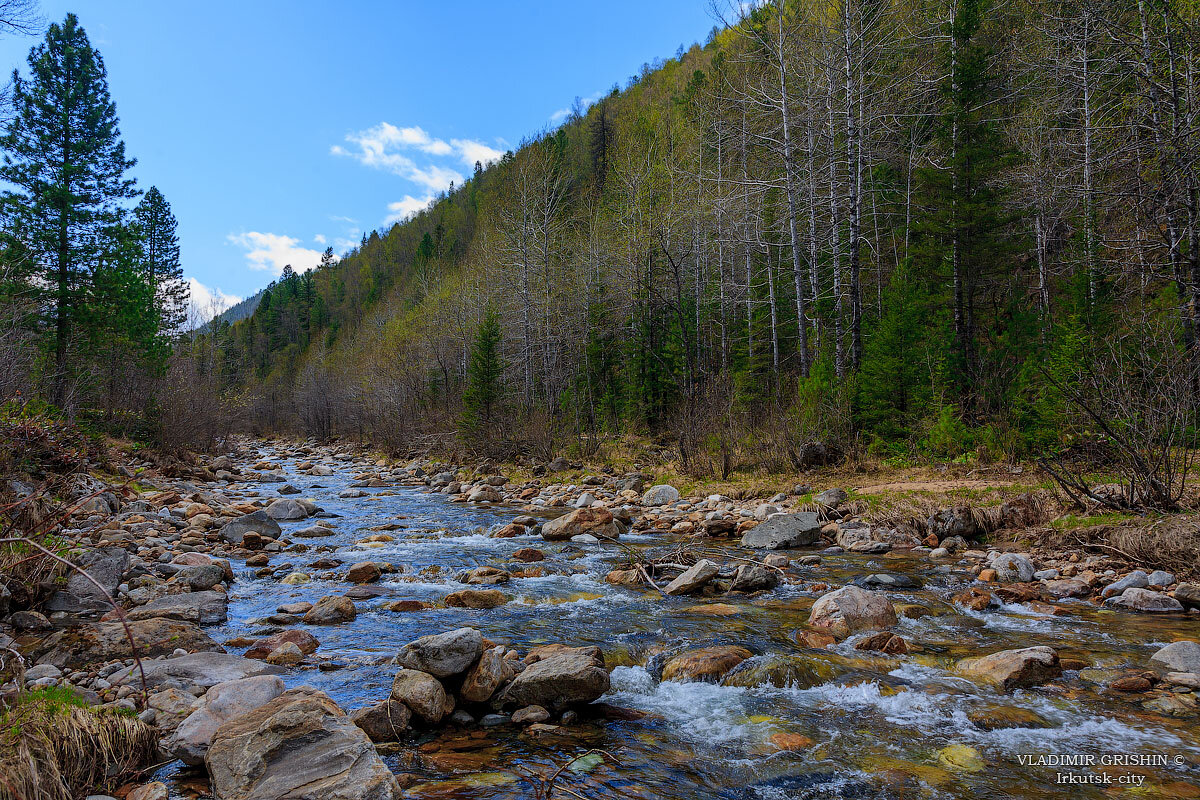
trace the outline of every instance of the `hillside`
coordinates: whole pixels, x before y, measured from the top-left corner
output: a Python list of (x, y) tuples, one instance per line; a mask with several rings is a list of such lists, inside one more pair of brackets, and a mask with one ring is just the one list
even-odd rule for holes
[[(1083, 402), (1119, 373), (1131, 398), (1147, 386), (1170, 393), (1187, 387), (1195, 368), (1200, 266), (1195, 209), (1196, 141), (1169, 133), (1189, 98), (1142, 91), (1147, 73), (1155, 86), (1182, 85), (1169, 52), (1196, 29), (1190, 15), (1177, 28), (1114, 6), (1086, 11), (1100, 36), (1039, 5), (972, 2), (960, 4), (955, 23), (922, 8), (846, 6), (842, 19), (814, 18), (800, 5), (768, 4), (675, 58), (654, 62), (624, 86), (473, 175), (410, 220), (373, 234), (335, 265), (281, 282), (266, 292), (254, 314), (222, 335), (221, 347), (239, 366), (237, 385), (258, 390), (257, 424), (323, 435), (355, 433), (403, 449), (426, 435), (504, 454), (631, 431), (665, 437), (689, 469), (725, 471), (737, 463), (796, 467), (865, 447), (883, 455), (1000, 458), (1052, 452), (1094, 429)], [(1110, 395), (1097, 399), (1102, 416), (1121, 413)], [(488, 341), (488, 314), (499, 324), (495, 341)]]

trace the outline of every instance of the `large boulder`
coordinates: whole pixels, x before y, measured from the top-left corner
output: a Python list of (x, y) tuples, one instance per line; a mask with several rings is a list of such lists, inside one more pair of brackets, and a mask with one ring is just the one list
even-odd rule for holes
[(1005, 691), (1039, 685), (1061, 676), (1062, 672), (1057, 652), (1046, 645), (1026, 648), (1001, 651), (984, 656), (960, 660), (955, 669), (965, 675), (997, 686)]
[(71, 614), (87, 613), (112, 608), (106, 596), (115, 596), (122, 577), (129, 566), (129, 555), (123, 548), (109, 547), (86, 551), (75, 559), (75, 563), (83, 569), (102, 587), (103, 591), (85, 576), (74, 572), (70, 573), (65, 587), (53, 593), (46, 602), (46, 612), (65, 612)]
[(144, 620), (154, 618), (163, 618), (191, 622), (201, 625), (221, 624), (227, 620), (228, 597), (225, 593), (216, 591), (200, 591), (180, 594), (162, 596), (130, 611), (125, 616), (130, 620)]
[(744, 647), (728, 645), (723, 647), (719, 645), (687, 651), (667, 661), (662, 671), (662, 681), (694, 681), (717, 682), (732, 669), (753, 656), (751, 652)]
[(198, 766), (203, 764), (212, 738), (216, 731), (224, 722), (247, 713), (280, 696), (285, 688), (282, 679), (274, 675), (261, 675), (218, 684), (209, 689), (199, 706), (179, 726), (167, 744), (168, 751), (189, 765)]
[(337, 624), (354, 620), (357, 613), (354, 603), (348, 597), (329, 595), (321, 598), (302, 618), (305, 623), (313, 625), (320, 625)]
[(819, 598), (811, 608), (809, 622), (813, 627), (827, 631), (838, 639), (843, 639), (857, 632), (882, 630), (897, 624), (897, 618), (892, 604), (883, 594), (850, 585), (826, 594)]
[(566, 541), (577, 535), (590, 534), (598, 538), (617, 539), (620, 532), (619, 527), (610, 511), (604, 508), (587, 507), (578, 509), (542, 524), (541, 535), (547, 541)]
[(400, 669), (395, 676), (390, 696), (392, 700), (402, 703), (425, 722), (429, 724), (437, 724), (446, 714), (447, 696), (443, 685), (434, 677), (426, 672), (410, 669)]
[(250, 532), (272, 538), (278, 538), (281, 533), (281, 528), (277, 522), (261, 509), (254, 512), (247, 514), (224, 525), (220, 530), (219, 534), (222, 539), (233, 544), (241, 544), (245, 533)]
[(278, 800), (289, 797), (299, 800), (399, 800), (402, 794), (393, 775), (379, 757), (367, 735), (323, 692), (307, 688), (291, 690), (260, 707), (222, 724), (215, 732), (205, 760), (213, 792), (221, 800)]
[[(52, 664), (61, 669), (78, 669), (96, 662), (107, 662), (131, 657), (132, 653), (124, 625), (119, 622), (102, 622), (61, 630), (48, 637), (36, 649), (36, 662), (43, 664)], [(178, 649), (190, 651), (223, 651), (219, 644), (210, 638), (194, 623), (157, 617), (149, 619), (129, 621), (129, 627), (141, 658), (151, 658), (169, 654)]]
[(1173, 671), (1187, 673), (1200, 673), (1200, 643), (1188, 640), (1184, 640), (1171, 643), (1161, 648), (1151, 656), (1150, 660)]
[(701, 589), (719, 574), (719, 567), (709, 559), (701, 559), (668, 584), (663, 593), (669, 595), (686, 595)]
[(778, 514), (769, 518), (744, 534), (740, 542), (743, 547), (772, 550), (807, 546), (819, 542), (822, 524), (815, 512), (800, 512), (792, 514)]
[(1182, 604), (1174, 598), (1165, 594), (1141, 588), (1128, 588), (1118, 596), (1109, 597), (1105, 602), (1105, 606), (1130, 611), (1149, 613), (1180, 612), (1184, 610)]
[(580, 649), (548, 656), (529, 665), (491, 701), (495, 708), (520, 708), (535, 705), (558, 711), (574, 705), (590, 703), (608, 691), (610, 683), (609, 674), (604, 668), (603, 657)]
[(479, 631), (472, 628), (460, 628), (446, 633), (424, 636), (404, 646), (397, 654), (395, 662), (403, 667), (428, 673), (439, 678), (445, 678), (462, 673), (478, 660), (483, 651), (483, 639)]
[(225, 569), (222, 565), (211, 562), (210, 563), (185, 566), (170, 579), (170, 583), (187, 587), (191, 591), (195, 592), (209, 590), (228, 579)]
[(1003, 583), (1025, 583), (1034, 580), (1035, 567), (1028, 557), (1014, 553), (1007, 553), (999, 556), (992, 561), (991, 566), (996, 572), (996, 581)]
[(666, 484), (654, 485), (642, 495), (641, 502), (642, 506), (652, 507), (666, 505), (677, 502), (681, 496), (679, 492), (675, 487)]

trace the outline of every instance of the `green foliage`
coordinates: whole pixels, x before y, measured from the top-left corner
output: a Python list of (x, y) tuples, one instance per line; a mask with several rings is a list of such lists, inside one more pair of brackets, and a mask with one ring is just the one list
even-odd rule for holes
[(463, 414), (460, 426), (465, 433), (476, 435), (482, 433), (485, 438), (490, 438), (492, 425), (503, 401), (504, 388), (502, 382), (505, 365), (500, 349), (502, 338), (498, 313), (493, 309), (488, 309), (478, 329), (467, 372), (467, 385), (463, 397)]

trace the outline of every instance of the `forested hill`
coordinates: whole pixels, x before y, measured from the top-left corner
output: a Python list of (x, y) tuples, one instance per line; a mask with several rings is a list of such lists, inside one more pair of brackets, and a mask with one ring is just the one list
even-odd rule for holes
[(685, 461), (698, 467), (744, 457), (798, 465), (812, 456), (811, 442), (948, 456), (1022, 454), (1060, 447), (1074, 432), (1071, 401), (1113, 402), (1098, 390), (1113, 376), (1159, 391), (1194, 362), (1200, 309), (1200, 264), (1195, 81), (1199, 19), (1194, 5), (1161, 0), (1109, 3), (962, 0), (916, 4), (846, 0), (831, 7), (777, 0), (670, 60), (648, 65), (624, 86), (475, 174), (411, 220), (370, 236), (342, 259), (271, 285), (252, 316), (216, 334), (232, 384), (256, 390), (258, 424), (318, 434), (351, 433), (403, 448), (423, 434), (457, 435), (469, 446), (524, 447), (606, 432), (669, 433)]

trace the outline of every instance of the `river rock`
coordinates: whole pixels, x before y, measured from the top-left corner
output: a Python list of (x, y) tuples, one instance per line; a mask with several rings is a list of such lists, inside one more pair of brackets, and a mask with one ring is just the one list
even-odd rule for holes
[(257, 639), (243, 656), (252, 659), (264, 659), (285, 643), (293, 643), (304, 656), (317, 651), (319, 644), (317, 638), (307, 631), (296, 629), (283, 631), (264, 638)]
[(1105, 601), (1105, 606), (1131, 611), (1150, 613), (1177, 612), (1183, 611), (1183, 606), (1174, 598), (1165, 594), (1141, 588), (1127, 588), (1121, 595), (1110, 597)]
[(291, 521), (304, 519), (310, 516), (313, 510), (306, 504), (300, 500), (289, 498), (281, 498), (273, 501), (266, 507), (265, 512), (267, 516), (276, 521)]
[(544, 723), (549, 720), (551, 715), (545, 708), (535, 705), (531, 705), (516, 711), (512, 714), (511, 721), (515, 725)]
[(290, 536), (294, 538), (322, 538), (332, 536), (337, 532), (335, 530), (327, 526), (319, 524), (309, 525), (291, 532)]
[(163, 618), (191, 622), (201, 625), (221, 624), (227, 620), (228, 597), (224, 592), (210, 591), (201, 591), (174, 595), (166, 595), (155, 599), (126, 613), (126, 618), (130, 620), (145, 620), (155, 618)]
[(205, 759), (213, 792), (220, 800), (277, 800), (281, 798), (345, 800), (399, 800), (401, 792), (392, 773), (380, 759), (366, 734), (323, 692), (306, 688), (291, 690), (252, 711), (222, 724), (215, 733)]
[(154, 692), (147, 697), (146, 708), (154, 712), (154, 724), (165, 737), (171, 735), (177, 728), (198, 706), (202, 701), (192, 694), (173, 687), (169, 687), (160, 691)]
[(1175, 582), (1175, 578), (1173, 574), (1162, 570), (1155, 570), (1147, 576), (1148, 587), (1161, 590), (1165, 589)]
[(186, 586), (193, 592), (206, 591), (225, 581), (227, 577), (224, 569), (221, 565), (214, 563), (186, 566), (172, 577), (169, 582)]
[(482, 655), (482, 636), (477, 629), (463, 627), (449, 632), (422, 637), (404, 646), (396, 656), (395, 662), (411, 670), (424, 671), (441, 679), (462, 673)]
[(998, 686), (1005, 691), (1040, 685), (1061, 676), (1062, 672), (1057, 652), (1050, 647), (1038, 646), (1020, 649), (1006, 650), (979, 657), (964, 659), (958, 662), (956, 671)]
[(800, 512), (792, 514), (777, 514), (745, 533), (741, 540), (741, 545), (745, 547), (774, 550), (812, 545), (819, 541), (822, 524), (815, 512)]
[(422, 671), (411, 669), (400, 669), (395, 676), (391, 692), (391, 699), (402, 703), (425, 722), (432, 725), (440, 722), (446, 713), (447, 697), (444, 687), (434, 676)]
[(468, 494), (467, 501), (476, 503), (485, 502), (498, 503), (502, 501), (502, 497), (496, 488), (486, 484), (476, 487)]
[(1200, 585), (1188, 583), (1180, 583), (1176, 588), (1174, 592), (1175, 599), (1187, 608), (1200, 608)]
[(364, 561), (353, 564), (345, 574), (344, 579), (349, 582), (360, 584), (377, 582), (381, 578), (382, 572), (380, 568), (375, 562), (369, 561)]
[(107, 547), (86, 551), (75, 559), (75, 563), (82, 568), (103, 587), (103, 591), (84, 576), (73, 572), (69, 574), (65, 587), (53, 593), (44, 605), (48, 613), (61, 611), (72, 615), (112, 608), (105, 595), (115, 597), (122, 577), (129, 567), (129, 554), (123, 548)]
[(1041, 729), (1053, 727), (1051, 723), (1033, 711), (1019, 707), (1001, 704), (994, 704), (974, 709), (967, 712), (967, 719), (981, 730), (988, 731), (1016, 728), (1030, 728)]
[(366, 733), (371, 741), (377, 743), (398, 741), (409, 729), (411, 710), (401, 702), (390, 699), (381, 703), (352, 712), (351, 720)]
[(717, 682), (732, 669), (753, 656), (749, 650), (739, 646), (720, 645), (687, 651), (670, 659), (663, 667), (662, 681), (690, 681)]
[(615, 539), (619, 537), (620, 530), (609, 509), (588, 507), (575, 510), (543, 524), (540, 535), (547, 541), (566, 541), (577, 535), (589, 534), (602, 539)]
[(505, 648), (500, 645), (483, 652), (478, 662), (467, 671), (459, 692), (460, 696), (467, 701), (483, 703), (490, 699), (498, 687), (513, 677), (516, 671), (504, 657)]
[(281, 532), (281, 526), (261, 509), (245, 515), (226, 524), (221, 528), (219, 534), (222, 539), (233, 544), (241, 544), (245, 533), (250, 532), (277, 539)]
[(509, 596), (498, 590), (493, 589), (487, 590), (477, 590), (465, 589), (448, 594), (443, 600), (446, 606), (473, 609), (492, 609), (505, 604), (510, 600)]
[[(151, 688), (168, 685), (209, 687), (222, 683), (260, 675), (282, 674), (284, 670), (260, 661), (222, 652), (199, 652), (191, 654), (156, 660), (144, 660), (142, 664), (147, 684)], [(140, 688), (142, 676), (135, 666), (119, 670), (110, 678), (114, 684), (130, 685)]]
[(167, 746), (168, 751), (189, 765), (199, 766), (203, 763), (214, 733), (224, 722), (251, 711), (280, 696), (285, 691), (284, 683), (277, 675), (263, 675), (217, 684), (209, 689), (200, 705), (179, 725)]
[(538, 705), (557, 712), (574, 705), (590, 703), (608, 691), (610, 683), (609, 675), (604, 666), (603, 658), (588, 648), (578, 648), (548, 656), (529, 665), (493, 698), (492, 704), (496, 709), (515, 708)]
[(839, 639), (843, 639), (856, 632), (886, 629), (898, 623), (894, 608), (885, 595), (850, 585), (823, 595), (814, 604), (810, 612), (809, 624), (816, 628), (827, 631)]
[(1167, 645), (1161, 648), (1150, 657), (1150, 661), (1180, 673), (1200, 673), (1200, 643), (1189, 640), (1182, 640)]
[(1025, 583), (1034, 580), (1035, 568), (1031, 561), (1024, 555), (1013, 553), (1006, 553), (999, 556), (992, 562), (991, 566), (997, 573), (997, 581), (1004, 583)]
[(756, 564), (742, 564), (737, 567), (730, 589), (732, 591), (749, 593), (774, 589), (779, 584), (779, 577), (775, 571)]
[(1046, 593), (1052, 598), (1079, 598), (1088, 597), (1093, 589), (1086, 582), (1073, 578), (1046, 580), (1043, 585)]
[(813, 501), (819, 504), (832, 508), (836, 508), (847, 500), (848, 494), (845, 490), (838, 488), (832, 488), (823, 491), (817, 494), (813, 497)]
[(352, 600), (346, 597), (329, 595), (323, 597), (302, 617), (305, 623), (313, 625), (321, 625), (338, 624), (354, 620), (357, 614), (357, 610)]
[(718, 575), (719, 569), (715, 563), (707, 559), (701, 559), (672, 581), (663, 591), (666, 595), (685, 595), (697, 591)]
[(666, 505), (677, 502), (681, 496), (678, 490), (673, 486), (666, 484), (660, 484), (651, 487), (650, 489), (646, 490), (641, 499), (641, 505), (648, 507), (654, 507)]
[(1120, 595), (1128, 588), (1144, 589), (1149, 585), (1148, 576), (1143, 570), (1136, 570), (1131, 572), (1114, 582), (1105, 587), (1101, 592), (1101, 596), (1104, 598)]
[[(983, 533), (975, 518), (971, 508), (965, 505), (961, 505), (950, 508), (943, 509), (930, 516), (927, 521), (927, 528), (929, 533), (937, 537), (940, 542), (948, 537), (960, 537), (965, 540), (975, 537)], [(955, 549), (947, 546), (948, 549)]]
[[(48, 637), (36, 649), (36, 662), (52, 664), (61, 669), (69, 668), (77, 669), (96, 662), (106, 662), (131, 657), (131, 652), (124, 625), (119, 622), (102, 622), (61, 630)], [(156, 617), (150, 619), (130, 621), (129, 626), (142, 659), (172, 654), (176, 649), (223, 652), (222, 648), (193, 623)]]

